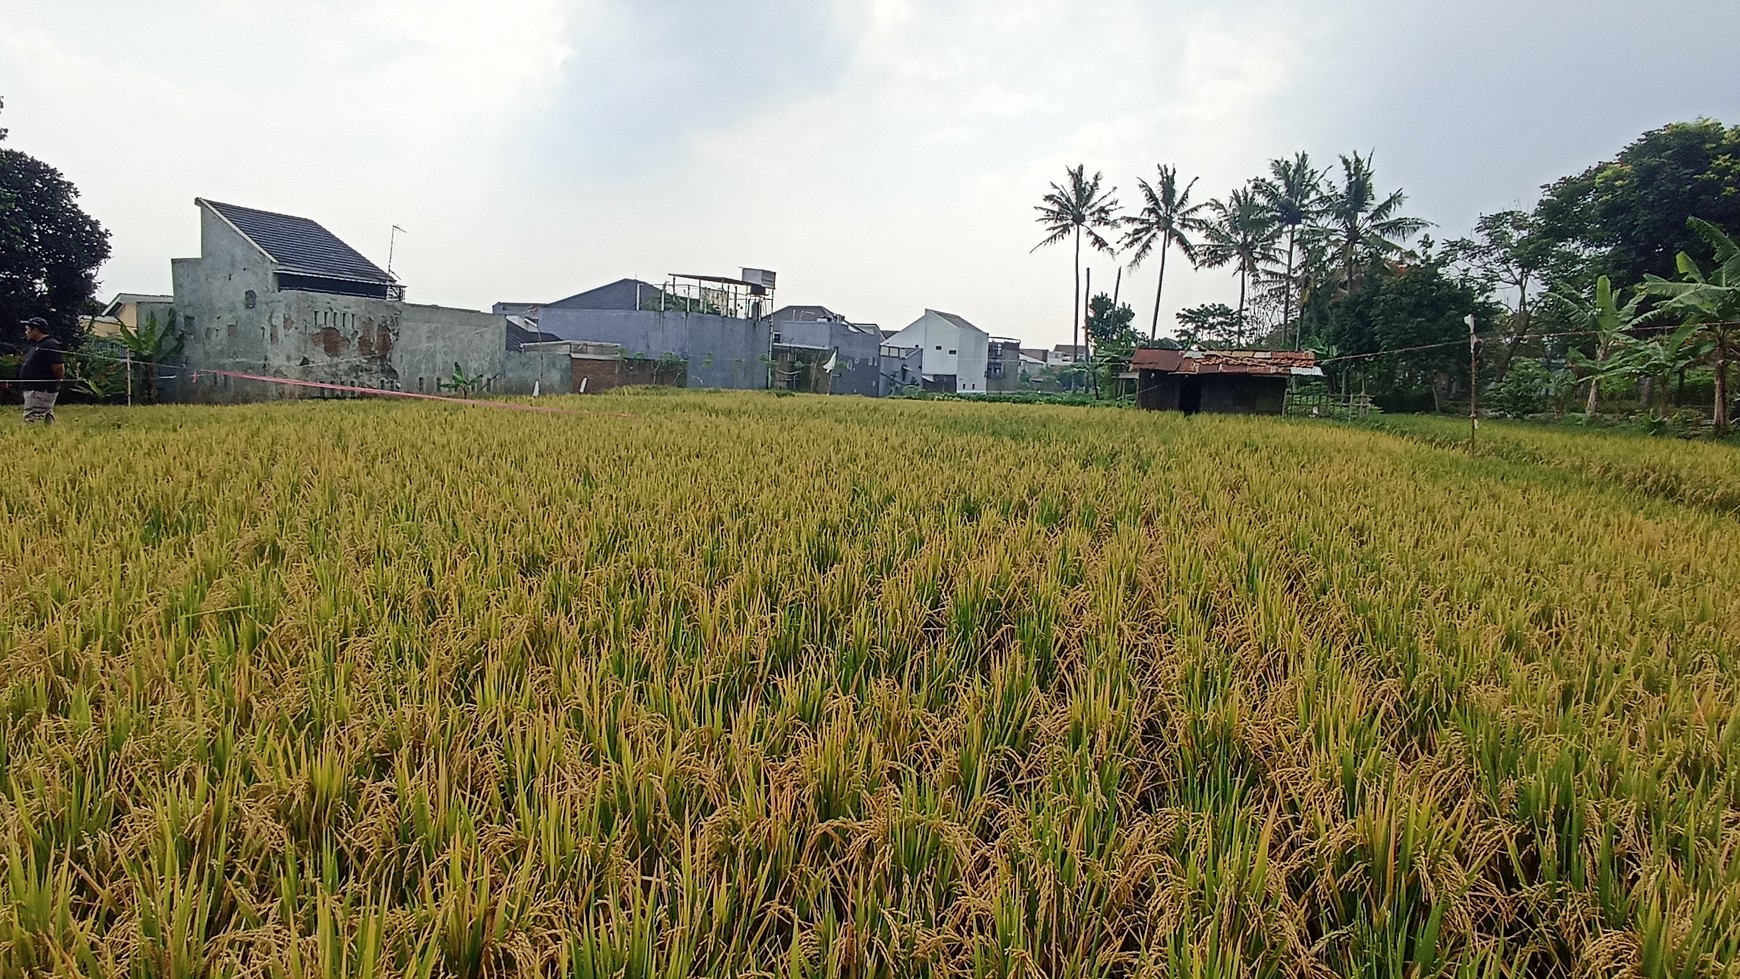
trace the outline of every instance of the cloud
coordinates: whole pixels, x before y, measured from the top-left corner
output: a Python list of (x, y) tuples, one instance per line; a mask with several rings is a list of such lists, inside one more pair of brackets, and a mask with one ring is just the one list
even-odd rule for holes
[[(781, 299), (822, 303), (860, 319), (902, 326), (926, 306), (957, 310), (994, 332), (1057, 343), (1070, 330), (1072, 269), (1063, 250), (1028, 251), (1037, 239), (1031, 206), (1066, 166), (1084, 162), (1124, 190), (1164, 161), (1201, 180), (1196, 193), (1216, 197), (1299, 149), (1330, 163), (1338, 151), (1377, 149), (1380, 182), (1408, 188), (1411, 208), (1452, 232), (1486, 211), (1528, 202), (1536, 185), (1610, 154), (1646, 127), (1701, 113), (1740, 122), (1740, 94), (1725, 77), (1723, 41), (1740, 28), (1740, 9), (1706, 0), (1677, 0), (1663, 16), (1641, 19), (1619, 0), (1593, 0), (1573, 19), (1547, 0), (1476, 1), (1451, 7), (1355, 0), (1213, 4), (1200, 0), (776, 0), (750, 5), (684, 0), (322, 0), (279, 6), (217, 0), (0, 0), (0, 83), (13, 145), (63, 168), (116, 238), (106, 288), (164, 289), (170, 258), (196, 249), (195, 194), (311, 215), (381, 261), (392, 223), (408, 228), (395, 260), (417, 300), (481, 306), (498, 299), (549, 299), (623, 276), (772, 266), (781, 273)], [(1170, 265), (1167, 308), (1236, 296), (1231, 275)], [(1145, 266), (1123, 295), (1150, 295), (1154, 270)], [(1096, 284), (1113, 278), (1112, 263), (1095, 257)]]

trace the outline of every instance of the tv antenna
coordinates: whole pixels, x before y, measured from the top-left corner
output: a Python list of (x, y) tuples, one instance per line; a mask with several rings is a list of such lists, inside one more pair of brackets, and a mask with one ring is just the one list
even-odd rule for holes
[(386, 270), (390, 277), (392, 271), (394, 250), (396, 245), (396, 235), (400, 233), (409, 233), (395, 223), (391, 228), (389, 250), (389, 256)]

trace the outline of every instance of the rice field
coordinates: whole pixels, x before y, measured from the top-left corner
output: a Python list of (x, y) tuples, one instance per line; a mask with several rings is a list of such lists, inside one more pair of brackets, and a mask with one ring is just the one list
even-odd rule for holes
[(1475, 457), (1429, 431), (1035, 406), (683, 393), (564, 400), (572, 416), (377, 402), (65, 410), (52, 431), (0, 430), (0, 975), (411, 976), (1698, 977), (1740, 967), (1740, 452), (1498, 425)]

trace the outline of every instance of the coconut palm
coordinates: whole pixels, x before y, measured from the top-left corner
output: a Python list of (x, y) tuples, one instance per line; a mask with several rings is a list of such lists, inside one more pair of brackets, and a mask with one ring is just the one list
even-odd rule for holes
[(1225, 201), (1211, 201), (1207, 208), (1212, 217), (1203, 229), (1203, 241), (1199, 251), (1199, 264), (1213, 268), (1232, 264), (1239, 276), (1240, 292), (1237, 314), (1242, 332), (1251, 280), (1260, 274), (1263, 266), (1274, 262), (1279, 230), (1271, 212), (1253, 187), (1249, 186), (1231, 191)]
[(1073, 238), (1075, 255), (1075, 285), (1073, 302), (1072, 349), (1079, 351), (1082, 313), (1081, 278), (1081, 248), (1084, 237), (1091, 247), (1110, 255), (1115, 254), (1115, 247), (1098, 232), (1119, 225), (1115, 188), (1102, 188), (1103, 174), (1098, 172), (1088, 179), (1084, 164), (1066, 170), (1066, 184), (1052, 183), (1050, 191), (1035, 208), (1039, 213), (1037, 221), (1044, 226), (1047, 235), (1032, 251)]
[(1158, 246), (1160, 262), (1150, 340), (1156, 340), (1168, 253), (1174, 245), (1194, 267), (1196, 263), (1196, 246), (1191, 236), (1203, 228), (1205, 221), (1198, 214), (1207, 207), (1206, 203), (1190, 204), (1190, 194), (1197, 179), (1192, 179), (1180, 191), (1175, 167), (1159, 164), (1157, 179), (1153, 185), (1142, 179), (1137, 180), (1143, 205), (1138, 213), (1126, 219), (1127, 230), (1121, 247), (1130, 254), (1129, 266), (1133, 272)]
[[(1270, 161), (1270, 175), (1257, 181), (1254, 186), (1272, 213), (1277, 224), (1286, 230), (1286, 266), (1282, 284), (1282, 325), (1283, 331), (1293, 315), (1293, 290), (1295, 283), (1295, 261), (1299, 231), (1319, 218), (1325, 206), (1323, 185), (1324, 171), (1312, 165), (1308, 153), (1300, 152), (1292, 160), (1278, 159)], [(1295, 330), (1294, 346), (1300, 343), (1300, 332)]]
[(1335, 295), (1340, 284), (1340, 265), (1332, 253), (1331, 244), (1324, 236), (1307, 227), (1298, 237), (1298, 253), (1295, 265), (1295, 280), (1297, 287), (1297, 299), (1295, 303), (1299, 333), (1302, 339), (1308, 325), (1319, 330), (1327, 318), (1329, 305)]
[(1339, 185), (1331, 184), (1324, 204), (1322, 229), (1333, 240), (1340, 255), (1347, 288), (1352, 289), (1356, 278), (1356, 263), (1361, 252), (1382, 257), (1399, 253), (1407, 239), (1432, 226), (1430, 222), (1400, 214), (1408, 198), (1398, 189), (1380, 200), (1377, 193), (1372, 157), (1356, 154), (1341, 156), (1342, 179)]

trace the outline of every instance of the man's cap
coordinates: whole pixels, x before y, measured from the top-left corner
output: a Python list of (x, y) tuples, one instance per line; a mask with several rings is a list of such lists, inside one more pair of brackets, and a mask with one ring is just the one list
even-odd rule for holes
[(21, 321), (21, 326), (26, 330), (34, 329), (43, 332), (49, 332), (47, 321), (41, 317), (31, 317)]

